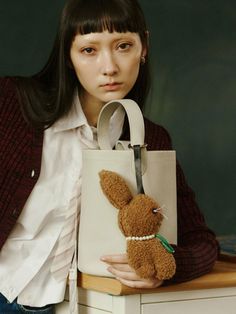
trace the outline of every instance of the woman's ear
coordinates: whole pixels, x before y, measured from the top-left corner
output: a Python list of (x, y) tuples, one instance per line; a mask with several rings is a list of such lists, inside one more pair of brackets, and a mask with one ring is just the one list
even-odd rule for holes
[(100, 184), (104, 193), (112, 205), (119, 209), (121, 209), (130, 202), (133, 197), (124, 179), (116, 173), (111, 171), (103, 170), (99, 172), (100, 180)]
[(146, 48), (142, 50), (142, 57), (146, 57), (147, 53), (147, 49)]
[(145, 33), (146, 39), (145, 37), (145, 42), (142, 43), (142, 51), (140, 61), (141, 59), (141, 65), (145, 64), (146, 60), (146, 57), (148, 53), (149, 45), (149, 33), (147, 30)]
[(146, 39), (145, 41), (142, 46), (143, 46), (142, 49), (142, 56), (145, 57), (147, 56), (149, 48), (149, 31), (147, 30), (146, 29), (145, 34)]

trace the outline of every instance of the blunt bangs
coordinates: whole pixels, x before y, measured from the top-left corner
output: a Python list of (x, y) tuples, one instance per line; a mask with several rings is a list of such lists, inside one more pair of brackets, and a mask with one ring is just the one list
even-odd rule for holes
[(87, 0), (78, 1), (78, 8), (74, 8), (74, 18), (70, 21), (73, 23), (74, 33), (85, 34), (97, 32), (102, 32), (107, 29), (110, 32), (132, 32), (139, 33), (142, 40), (143, 40), (145, 35), (146, 27), (145, 21), (142, 13), (138, 5), (135, 0), (132, 1), (132, 5), (127, 5), (127, 1), (118, 0), (99, 0), (95, 1)]

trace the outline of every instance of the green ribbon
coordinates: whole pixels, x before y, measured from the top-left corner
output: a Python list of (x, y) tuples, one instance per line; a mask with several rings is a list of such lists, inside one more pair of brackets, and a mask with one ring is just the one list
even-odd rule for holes
[(175, 252), (173, 248), (165, 238), (159, 234), (156, 234), (155, 237), (159, 239), (164, 248), (170, 253), (173, 254)]

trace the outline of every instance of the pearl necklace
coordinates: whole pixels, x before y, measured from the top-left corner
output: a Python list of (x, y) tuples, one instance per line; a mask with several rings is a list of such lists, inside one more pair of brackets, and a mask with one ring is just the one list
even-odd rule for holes
[(151, 235), (139, 237), (137, 236), (132, 236), (126, 237), (126, 241), (132, 241), (130, 240), (137, 241), (142, 241), (149, 240), (155, 238), (159, 239), (164, 248), (170, 253), (172, 254), (176, 251), (173, 248), (165, 238), (159, 234), (151, 234)]
[(151, 234), (153, 235), (144, 236), (140, 237), (136, 236), (132, 236), (126, 237), (127, 242), (128, 241), (132, 240), (137, 241), (142, 241), (149, 240), (155, 238), (155, 234)]

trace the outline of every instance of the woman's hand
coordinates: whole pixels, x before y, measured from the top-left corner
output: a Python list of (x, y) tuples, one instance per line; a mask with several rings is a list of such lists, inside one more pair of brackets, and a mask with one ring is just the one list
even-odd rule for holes
[(141, 278), (136, 274), (135, 270), (128, 265), (128, 261), (127, 254), (115, 254), (113, 255), (106, 255), (101, 257), (101, 260), (109, 265), (107, 269), (107, 270), (115, 276), (117, 280), (118, 280), (123, 284), (130, 287), (135, 288), (149, 288), (149, 289), (158, 287), (164, 282), (156, 278), (152, 278), (146, 279)]

